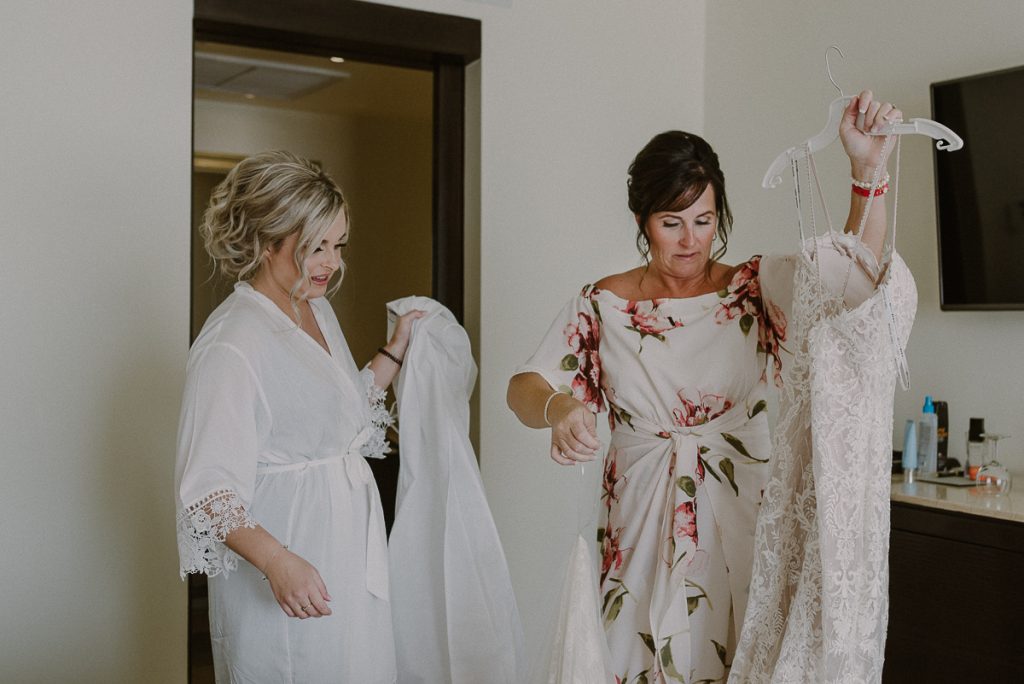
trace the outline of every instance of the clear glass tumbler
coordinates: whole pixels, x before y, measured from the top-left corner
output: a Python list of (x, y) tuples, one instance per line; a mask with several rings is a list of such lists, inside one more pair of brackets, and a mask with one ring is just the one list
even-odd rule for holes
[(998, 442), (1009, 436), (989, 433), (985, 433), (985, 450), (984, 463), (977, 471), (976, 475), (977, 489), (986, 493), (997, 495), (1006, 495), (1011, 489), (1011, 476), (1007, 468), (998, 461)]

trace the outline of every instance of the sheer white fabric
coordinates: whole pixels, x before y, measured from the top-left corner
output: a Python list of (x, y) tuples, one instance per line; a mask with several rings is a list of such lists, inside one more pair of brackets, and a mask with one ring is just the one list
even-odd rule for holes
[[(209, 318), (190, 352), (178, 442), (176, 482), (180, 571), (208, 573), (211, 636), (218, 682), (394, 682), (395, 674), (384, 521), (376, 485), (364, 456), (383, 456), (385, 446), (382, 432), (388, 417), (370, 371), (359, 374), (329, 303), (322, 298), (309, 302), (331, 352), (327, 353), (269, 300), (246, 284), (241, 284)], [(260, 525), (318, 569), (332, 598), (333, 616), (300, 621), (283, 614), (260, 570), (242, 561), (222, 543), (226, 535), (238, 527)]]
[(410, 297), (388, 303), (390, 321), (416, 308), (427, 313), (414, 323), (413, 333), (396, 386), (399, 420), (401, 462), (395, 520), (389, 544), (392, 585), (392, 608), (398, 664), (398, 681), (404, 684), (517, 684), (523, 681), (522, 629), (506, 560), (486, 498), (474, 451), (469, 440), (469, 400), (478, 374), (466, 332), (447, 308), (427, 297)]
[(784, 262), (792, 271), (793, 309), (789, 316), (793, 356), (785, 376), (773, 446), (773, 468), (758, 521), (750, 599), (729, 683), (862, 683), (881, 681), (888, 610), (888, 573), (889, 499), (893, 397), (898, 368), (897, 358), (910, 333), (918, 298), (913, 279), (903, 260), (895, 253), (888, 267), (879, 270), (872, 255), (852, 236), (828, 235), (806, 243), (803, 253)]
[(593, 560), (587, 543), (580, 534), (574, 545), (563, 583), (560, 605), (546, 668), (540, 677), (535, 678), (539, 684), (619, 684), (614, 674), (602, 623), (598, 589)]

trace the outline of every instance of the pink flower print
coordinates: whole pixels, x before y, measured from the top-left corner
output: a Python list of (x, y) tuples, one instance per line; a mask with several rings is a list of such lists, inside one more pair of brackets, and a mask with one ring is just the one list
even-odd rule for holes
[(680, 427), (693, 427), (705, 424), (723, 414), (733, 406), (733, 402), (720, 395), (699, 393), (696, 400), (690, 399), (684, 394), (685, 390), (681, 389), (676, 393), (682, 407), (673, 410), (674, 423)]
[(602, 587), (607, 576), (612, 569), (620, 570), (624, 560), (624, 552), (630, 550), (620, 548), (621, 537), (624, 526), (613, 530), (610, 526), (605, 529), (602, 544), (602, 557), (601, 580)]
[(617, 461), (615, 457), (615, 452), (613, 449), (607, 456), (604, 471), (602, 490), (603, 488), (602, 497), (606, 503), (606, 508), (610, 510), (613, 502), (619, 502), (619, 497), (615, 492), (615, 488), (619, 482), (625, 477), (617, 475)]
[(694, 545), (697, 545), (698, 537), (695, 508), (694, 502), (688, 501), (680, 504), (675, 510), (673, 520), (673, 531), (675, 538), (683, 539), (687, 537), (691, 539)]
[[(786, 340), (787, 332), (787, 320), (781, 308), (769, 301), (768, 306), (768, 315), (761, 318), (758, 333), (758, 352), (765, 354), (768, 358), (773, 369), (774, 383), (778, 388), (782, 386), (782, 371), (781, 352), (784, 348), (781, 343)], [(762, 382), (767, 380), (767, 366), (762, 375)]]
[(601, 390), (601, 366), (599, 353), (600, 339), (600, 324), (594, 317), (584, 312), (578, 312), (576, 322), (566, 326), (564, 334), (571, 353), (562, 358), (561, 370), (575, 370), (576, 374), (571, 382), (573, 396), (595, 412), (604, 411), (604, 402)]
[[(715, 311), (715, 320), (717, 324), (724, 325), (738, 318), (739, 327), (744, 335), (748, 335), (755, 322), (758, 324), (757, 350), (772, 361), (775, 385), (780, 387), (782, 383), (781, 373), (782, 367), (781, 356), (782, 344), (786, 339), (786, 318), (781, 309), (772, 302), (765, 302), (760, 288), (759, 270), (761, 257), (755, 256), (741, 266), (726, 289), (719, 293), (721, 300)], [(767, 368), (761, 378), (767, 381)]]
[(683, 322), (675, 319), (670, 316), (663, 316), (658, 310), (664, 300), (655, 299), (643, 302), (629, 300), (625, 308), (617, 308), (629, 317), (630, 324), (624, 327), (639, 334), (641, 343), (640, 348), (641, 352), (643, 342), (646, 337), (653, 337), (662, 342), (666, 341), (664, 333), (683, 326)]

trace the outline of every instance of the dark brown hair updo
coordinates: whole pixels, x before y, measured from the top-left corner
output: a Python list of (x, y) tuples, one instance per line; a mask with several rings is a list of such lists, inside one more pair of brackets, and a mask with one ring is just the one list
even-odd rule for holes
[(650, 246), (646, 223), (652, 214), (664, 211), (679, 212), (694, 204), (710, 183), (714, 191), (717, 216), (716, 234), (721, 244), (711, 255), (712, 262), (725, 255), (733, 218), (727, 201), (724, 178), (717, 155), (709, 144), (699, 136), (681, 131), (669, 131), (656, 135), (636, 156), (628, 169), (628, 206), (637, 218), (636, 246), (645, 262), (649, 262)]

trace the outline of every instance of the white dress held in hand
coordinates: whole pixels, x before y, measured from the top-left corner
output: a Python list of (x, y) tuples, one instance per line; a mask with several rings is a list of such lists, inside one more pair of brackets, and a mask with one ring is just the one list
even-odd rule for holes
[[(881, 681), (888, 611), (889, 508), (893, 397), (901, 352), (908, 338), (916, 310), (917, 294), (912, 275), (898, 254), (882, 270), (855, 237), (834, 235), (807, 242), (803, 253), (789, 261), (794, 293), (790, 322), (794, 357), (785, 379), (772, 450), (774, 463), (757, 526), (753, 574), (746, 616), (729, 682), (741, 684), (862, 684)], [(845, 290), (845, 305), (834, 297)]]

